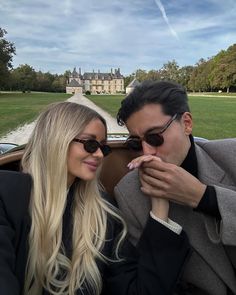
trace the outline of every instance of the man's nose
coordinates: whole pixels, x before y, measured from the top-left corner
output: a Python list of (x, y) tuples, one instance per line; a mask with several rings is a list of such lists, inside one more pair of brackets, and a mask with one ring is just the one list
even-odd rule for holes
[(146, 155), (154, 155), (156, 154), (156, 150), (157, 148), (153, 146), (148, 144), (148, 143), (143, 140), (142, 143), (143, 154)]

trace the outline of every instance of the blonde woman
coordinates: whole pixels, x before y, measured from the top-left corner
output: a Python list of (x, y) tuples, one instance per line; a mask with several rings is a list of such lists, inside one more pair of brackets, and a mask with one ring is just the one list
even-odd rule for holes
[[(104, 157), (109, 154), (111, 148), (106, 144), (107, 130), (105, 120), (96, 112), (86, 107), (73, 103), (65, 102), (50, 105), (38, 118), (36, 126), (26, 147), (22, 162), (23, 172), (0, 171), (0, 282), (1, 294), (5, 295), (26, 294), (36, 295), (47, 294), (105, 294), (116, 295), (133, 294), (171, 294), (176, 283), (185, 260), (189, 252), (189, 246), (188, 241), (184, 233), (178, 235), (150, 217), (138, 247), (131, 246), (125, 238), (126, 232), (124, 223), (114, 207), (107, 201), (98, 184), (98, 173)], [(162, 268), (166, 262), (173, 262), (174, 267), (165, 272)]]

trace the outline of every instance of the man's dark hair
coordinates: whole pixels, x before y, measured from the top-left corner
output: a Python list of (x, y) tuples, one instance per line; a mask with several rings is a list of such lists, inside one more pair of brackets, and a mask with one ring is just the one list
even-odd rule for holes
[(119, 125), (123, 126), (126, 122), (129, 117), (135, 112), (140, 110), (144, 106), (148, 104), (161, 104), (164, 114), (174, 116), (176, 113), (179, 114), (190, 111), (188, 103), (188, 97), (186, 92), (184, 88), (180, 85), (176, 83), (167, 81), (156, 81), (146, 80), (134, 88), (134, 90), (123, 99), (121, 103), (121, 106), (117, 114), (117, 121)]

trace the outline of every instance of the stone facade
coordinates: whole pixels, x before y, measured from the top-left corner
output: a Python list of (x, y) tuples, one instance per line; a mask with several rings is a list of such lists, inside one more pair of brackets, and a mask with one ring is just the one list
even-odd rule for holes
[(66, 93), (72, 94), (81, 93), (83, 92), (83, 88), (82, 85), (78, 84), (80, 83), (74, 79), (72, 79), (66, 86)]
[(108, 94), (124, 93), (124, 78), (121, 74), (119, 68), (114, 70), (114, 74), (112, 68), (110, 73), (101, 73), (98, 69), (98, 72), (85, 72), (83, 75), (80, 68), (78, 74), (75, 67), (69, 78), (69, 82), (66, 87), (66, 93), (84, 93), (89, 92), (92, 94), (99, 94), (103, 93)]

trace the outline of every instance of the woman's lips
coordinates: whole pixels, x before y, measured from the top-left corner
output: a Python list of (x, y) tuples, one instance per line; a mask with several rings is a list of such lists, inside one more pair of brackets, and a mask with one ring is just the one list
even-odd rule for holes
[(88, 166), (90, 170), (95, 171), (96, 171), (99, 165), (99, 163), (90, 161), (85, 161), (84, 163)]

